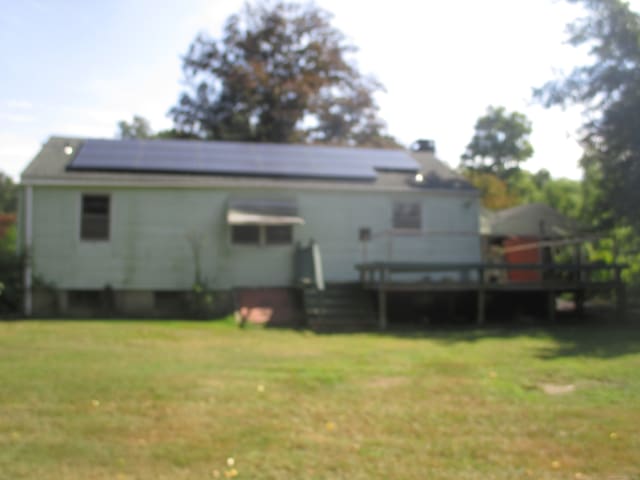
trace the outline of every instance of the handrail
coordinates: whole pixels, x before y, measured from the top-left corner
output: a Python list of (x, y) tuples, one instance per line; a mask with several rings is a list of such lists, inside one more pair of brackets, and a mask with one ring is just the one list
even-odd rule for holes
[(564, 264), (545, 264), (491, 263), (447, 263), (431, 262), (427, 263), (413, 262), (368, 262), (354, 265), (358, 271), (369, 270), (376, 270), (382, 268), (391, 272), (410, 272), (423, 271), (428, 272), (451, 271), (465, 271), (481, 269), (530, 270), (549, 270), (572, 271), (583, 270), (587, 271), (606, 270), (625, 269), (629, 268), (629, 264), (604, 264), (598, 263)]

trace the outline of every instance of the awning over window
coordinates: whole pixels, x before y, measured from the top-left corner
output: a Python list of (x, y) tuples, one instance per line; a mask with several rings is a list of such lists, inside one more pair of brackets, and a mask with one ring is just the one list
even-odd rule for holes
[(292, 199), (233, 199), (229, 201), (227, 216), (227, 223), (231, 225), (298, 225), (306, 223), (298, 215), (297, 203)]

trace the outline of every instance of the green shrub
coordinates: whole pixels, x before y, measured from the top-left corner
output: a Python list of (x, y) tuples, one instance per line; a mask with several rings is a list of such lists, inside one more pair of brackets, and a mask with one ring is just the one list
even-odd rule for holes
[(0, 315), (4, 316), (17, 314), (21, 312), (23, 293), (23, 277), (22, 279), (23, 265), (22, 258), (14, 253), (0, 251)]

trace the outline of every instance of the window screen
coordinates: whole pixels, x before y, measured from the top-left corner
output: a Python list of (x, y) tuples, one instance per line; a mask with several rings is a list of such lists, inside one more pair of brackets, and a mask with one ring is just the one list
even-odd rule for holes
[(265, 227), (266, 237), (265, 237), (267, 245), (276, 245), (291, 244), (293, 236), (292, 233), (292, 225), (274, 225)]
[(260, 229), (258, 225), (233, 225), (232, 228), (232, 244), (248, 245), (255, 244), (255, 245), (259, 244), (260, 240)]
[(81, 240), (109, 240), (110, 211), (110, 200), (108, 195), (82, 195), (81, 222)]
[(416, 202), (405, 202), (394, 204), (393, 211), (393, 229), (417, 230), (421, 230), (421, 211), (420, 204)]

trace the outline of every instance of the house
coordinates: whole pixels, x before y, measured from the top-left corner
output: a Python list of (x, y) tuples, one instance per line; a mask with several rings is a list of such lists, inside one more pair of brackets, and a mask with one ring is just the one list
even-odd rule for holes
[(217, 304), (234, 297), (245, 303), (261, 296), (276, 302), (302, 285), (345, 284), (359, 280), (355, 264), (367, 260), (476, 262), (482, 260), (478, 231), (479, 193), (435, 157), (433, 143), (421, 142), (419, 151), (387, 150), (323, 146), (169, 140), (115, 140), (51, 137), (23, 173), (20, 214), (20, 245), (29, 255), (25, 274), (27, 314), (47, 314), (55, 307), (60, 314), (89, 315), (101, 306), (120, 315), (158, 315), (176, 308), (179, 297), (203, 286), (218, 293)]

